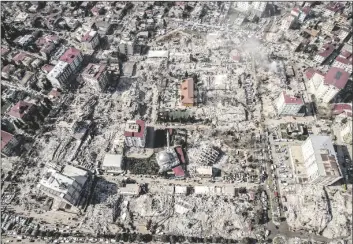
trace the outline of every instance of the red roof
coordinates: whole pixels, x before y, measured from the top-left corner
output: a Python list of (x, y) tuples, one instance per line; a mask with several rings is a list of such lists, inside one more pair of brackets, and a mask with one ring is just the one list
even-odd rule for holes
[(172, 169), (174, 173), (175, 176), (178, 177), (184, 177), (185, 175), (185, 173), (182, 167), (180, 165)]
[(311, 10), (309, 6), (307, 6), (303, 8), (302, 11), (303, 12), (307, 15), (308, 14), (309, 14)]
[(32, 106), (34, 106), (33, 104), (22, 101), (19, 101), (16, 105), (12, 107), (8, 113), (11, 116), (17, 118), (21, 118), (29, 111)]
[[(81, 39), (82, 42), (90, 42), (92, 39), (97, 33), (93, 31), (88, 31)], [(91, 34), (92, 32), (92, 36)]]
[(303, 104), (303, 102), (302, 98), (288, 95), (284, 92), (283, 93), (284, 99), (284, 103), (287, 104)]
[(139, 130), (140, 131), (136, 132), (125, 131), (124, 134), (125, 137), (138, 137), (142, 138), (144, 136), (145, 126), (145, 122), (141, 120), (136, 120), (136, 124), (140, 125), (139, 126)]
[(59, 92), (57, 88), (53, 88), (49, 94), (47, 95), (50, 96), (56, 97), (60, 96), (61, 92), (60, 91)]
[(6, 55), (10, 50), (6, 48), (1, 47), (1, 56)]
[(70, 64), (71, 63), (72, 63), (75, 58), (82, 53), (77, 49), (73, 48), (69, 48), (60, 58), (59, 60)]
[(338, 56), (335, 60), (335, 61), (348, 65), (348, 64), (352, 64), (352, 60), (353, 59), (349, 58), (348, 59), (343, 57)]
[(333, 108), (332, 109), (333, 114), (336, 115), (344, 113), (348, 116), (352, 117), (352, 104), (348, 103), (337, 103), (339, 104), (334, 104)]
[(8, 74), (12, 73), (15, 69), (15, 66), (10, 64), (9, 64), (5, 66), (4, 66), (2, 70), (0, 71), (7, 74)]
[(328, 85), (332, 85), (339, 89), (343, 89), (348, 81), (349, 77), (349, 73), (342, 69), (335, 67), (331, 67), (327, 74), (325, 75), (324, 84)]
[(342, 51), (341, 51), (340, 55), (346, 58), (348, 58), (353, 54), (349, 52), (350, 51), (344, 50)]
[(305, 72), (305, 74), (308, 80), (309, 78), (309, 80), (314, 76), (315, 72), (316, 74), (320, 74), (320, 75), (324, 76), (321, 72), (312, 68), (308, 68)]
[(329, 57), (333, 52), (335, 49), (335, 47), (333, 45), (329, 44), (325, 44), (322, 49), (318, 52), (318, 56), (319, 55), (325, 58)]
[(3, 149), (14, 136), (14, 135), (11, 134), (5, 131), (1, 130), (1, 150)]
[(27, 56), (27, 54), (23, 52), (19, 52), (13, 59), (13, 61), (17, 62), (20, 61), (24, 60)]
[(178, 154), (180, 162), (183, 163), (185, 163), (185, 159), (184, 154), (182, 149), (183, 148), (179, 146), (175, 148), (177, 154)]
[(54, 66), (47, 64), (44, 65), (40, 68), (45, 72), (49, 73), (54, 67)]

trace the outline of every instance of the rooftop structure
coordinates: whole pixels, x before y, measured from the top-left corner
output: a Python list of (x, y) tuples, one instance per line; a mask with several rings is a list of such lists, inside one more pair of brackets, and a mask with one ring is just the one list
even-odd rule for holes
[(75, 62), (81, 62), (83, 58), (81, 53), (78, 49), (74, 48), (70, 48), (65, 51), (65, 53), (58, 59), (61, 61), (65, 62), (69, 64), (71, 64)]
[(102, 169), (107, 172), (110, 173), (121, 173), (123, 170), (123, 157), (122, 155), (114, 154), (106, 154), (103, 161), (102, 165)]
[(48, 169), (44, 176), (38, 185), (38, 188), (50, 196), (55, 198), (68, 204), (73, 206), (77, 205), (80, 199), (81, 193), (83, 189), (88, 178), (88, 172), (84, 170), (68, 165), (63, 169), (63, 172), (61, 173), (53, 169)]
[(171, 169), (176, 166), (180, 164), (180, 162), (176, 153), (174, 150), (170, 148), (160, 152), (156, 155), (157, 162), (159, 166), (160, 167), (159, 172), (164, 172)]
[(127, 121), (124, 134), (125, 138), (125, 142), (127, 146), (131, 147), (135, 146), (136, 147), (144, 147), (145, 145), (145, 139), (147, 130), (146, 130), (145, 126), (145, 122), (141, 120), (138, 120), (134, 121)]
[(338, 115), (342, 114), (349, 117), (352, 117), (352, 104), (350, 103), (335, 103), (337, 104), (333, 104), (332, 112), (334, 115)]
[(12, 107), (8, 113), (11, 116), (17, 119), (25, 120), (29, 117), (28, 116), (34, 107), (34, 104), (23, 101), (19, 101), (16, 105)]
[(343, 89), (347, 83), (349, 78), (349, 73), (339, 68), (334, 67), (330, 68), (328, 72), (325, 76), (324, 83), (326, 85), (331, 85), (337, 88), (338, 89)]
[(194, 80), (191, 78), (190, 78), (183, 80), (183, 82), (181, 84), (181, 102), (183, 106), (193, 106), (194, 104)]
[(101, 64), (96, 64), (90, 63), (84, 70), (82, 74), (82, 79), (83, 77), (84, 81), (89, 82), (91, 86), (92, 86), (98, 90), (103, 90), (106, 86), (108, 82), (107, 71), (106, 73), (107, 67), (107, 65)]
[(303, 100), (301, 97), (297, 96), (292, 96), (283, 91), (280, 96), (278, 100), (277, 105), (278, 114), (281, 115), (298, 115), (299, 112), (304, 104)]
[(304, 164), (306, 168), (309, 180), (309, 183), (314, 184), (328, 185), (332, 184), (342, 178), (341, 175), (338, 164), (335, 151), (330, 136), (324, 136), (310, 135), (308, 139), (303, 143), (302, 148), (304, 160)]

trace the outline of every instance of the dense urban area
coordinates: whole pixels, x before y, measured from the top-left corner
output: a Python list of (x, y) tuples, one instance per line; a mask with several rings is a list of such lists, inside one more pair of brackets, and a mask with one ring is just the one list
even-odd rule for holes
[(1, 2), (1, 243), (199, 243), (352, 244), (352, 189), (353, 175), (352, 152), (352, 2), (63, 2)]

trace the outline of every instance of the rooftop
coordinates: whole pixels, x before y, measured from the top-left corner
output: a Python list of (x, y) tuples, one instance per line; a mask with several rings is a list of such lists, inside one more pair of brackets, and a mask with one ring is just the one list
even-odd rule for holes
[(304, 104), (304, 103), (301, 97), (291, 96), (287, 94), (285, 93), (287, 92), (283, 92), (284, 102), (286, 104), (296, 104), (301, 105), (299, 104)]
[(332, 113), (336, 115), (344, 113), (346, 113), (344, 114), (350, 117), (352, 117), (352, 104), (350, 103), (336, 103), (338, 104), (334, 104), (332, 109)]
[(322, 48), (318, 53), (318, 55), (319, 55), (325, 58), (329, 57), (333, 52), (335, 49), (335, 47), (333, 45), (329, 44), (325, 44)]
[(61, 56), (59, 60), (70, 64), (70, 63), (74, 62), (73, 61), (76, 57), (77, 56), (81, 54), (81, 53), (78, 49), (74, 48), (69, 48), (69, 49), (65, 51), (65, 53)]
[(14, 135), (11, 134), (5, 131), (1, 130), (1, 150), (5, 147), (14, 136)]
[(181, 85), (181, 100), (182, 104), (192, 104), (193, 106), (194, 100), (193, 102), (194, 92), (194, 82), (192, 78), (184, 79)]
[(90, 42), (97, 33), (96, 31), (88, 31), (81, 39), (82, 42)]
[(107, 65), (101, 64), (96, 64), (90, 63), (84, 70), (82, 74), (85, 75), (92, 77), (93, 77), (98, 80), (99, 78), (106, 69), (107, 67)]
[(141, 120), (136, 120), (136, 122), (132, 121), (128, 122), (127, 125), (132, 124), (136, 124), (138, 126), (137, 131), (125, 130), (124, 135), (126, 137), (142, 137), (144, 136), (145, 126), (145, 122)]
[(30, 110), (32, 106), (35, 106), (31, 103), (28, 103), (23, 101), (19, 101), (16, 105), (12, 107), (8, 113), (11, 116), (17, 118), (21, 118), (26, 114), (27, 114), (29, 110)]
[(122, 161), (123, 157), (122, 155), (114, 154), (106, 154), (103, 161), (102, 166), (105, 167), (112, 167), (121, 168)]
[(339, 89), (343, 89), (348, 81), (349, 77), (349, 73), (342, 69), (334, 67), (331, 67), (328, 72), (325, 76), (324, 82), (326, 85), (330, 85), (334, 86)]

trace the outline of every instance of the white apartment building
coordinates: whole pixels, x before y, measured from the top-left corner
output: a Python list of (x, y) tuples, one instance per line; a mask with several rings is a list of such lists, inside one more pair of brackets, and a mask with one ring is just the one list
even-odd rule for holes
[(70, 165), (66, 165), (62, 172), (59, 172), (52, 168), (48, 169), (44, 176), (40, 181), (37, 187), (42, 191), (49, 196), (73, 206), (78, 205), (82, 191), (88, 178), (88, 172), (84, 170), (74, 167)]
[(261, 17), (265, 11), (267, 7), (267, 4), (269, 3), (265, 2), (261, 2), (255, 1), (257, 2), (252, 2), (253, 11), (254, 9), (257, 13), (258, 11), (259, 16)]
[(252, 5), (251, 7), (251, 2), (237, 2), (236, 5), (238, 10), (239, 10), (243, 12), (245, 12), (251, 9)]
[(308, 183), (313, 184), (327, 186), (332, 184), (342, 178), (337, 159), (331, 139), (329, 136), (310, 135), (308, 139), (302, 144), (302, 152), (304, 160), (304, 164), (308, 177)]
[(130, 147), (145, 147), (145, 143), (146, 135), (147, 131), (145, 127), (145, 122), (141, 120), (138, 120), (134, 121), (129, 121), (127, 122), (124, 134), (125, 138), (125, 144)]
[(283, 91), (280, 95), (278, 99), (276, 104), (277, 110), (279, 115), (297, 115), (304, 104), (304, 103), (301, 97), (291, 96), (287, 94)]
[(96, 64), (90, 63), (84, 70), (82, 74), (82, 76), (83, 80), (91, 85), (91, 86), (97, 90), (104, 90), (108, 82), (107, 67), (106, 65), (102, 64)]
[(337, 57), (336, 58), (332, 65), (332, 67), (336, 67), (344, 70), (350, 74), (352, 73), (353, 59), (352, 53), (351, 53), (347, 51), (341, 51), (340, 55)]
[(72, 73), (70, 66), (68, 63), (61, 61), (59, 61), (54, 67), (47, 75), (47, 79), (51, 82), (52, 86), (57, 88), (61, 88), (64, 83), (66, 83), (67, 80)]
[(94, 50), (99, 44), (99, 36), (97, 31), (94, 31), (92, 30), (87, 32), (82, 36), (81, 41), (85, 47), (85, 48), (89, 49), (93, 49)]
[(74, 73), (81, 64), (83, 60), (83, 56), (81, 52), (78, 50), (74, 48), (69, 48), (69, 49), (65, 51), (65, 53), (61, 56), (59, 60), (65, 62), (69, 64), (72, 71)]
[(118, 51), (123, 54), (130, 56), (130, 55), (134, 55), (134, 49), (135, 45), (133, 41), (129, 40), (121, 40), (118, 46)]
[(292, 27), (296, 20), (296, 17), (291, 15), (289, 15), (283, 19), (281, 23), (281, 29), (284, 31), (286, 31)]
[(352, 144), (352, 118), (350, 117), (349, 116), (346, 124), (345, 124), (340, 133), (342, 139), (345, 143)]
[(350, 28), (348, 27), (349, 28), (343, 27), (345, 28), (341, 28), (339, 31), (338, 36), (341, 42), (343, 42), (348, 36), (350, 32)]
[(311, 93), (315, 95), (317, 99), (322, 101), (324, 103), (329, 103), (338, 93), (341, 89), (343, 89), (348, 81), (349, 75), (347, 72), (342, 69), (334, 67), (332, 67), (325, 76), (322, 75), (318, 73), (315, 73), (309, 82), (311, 90)]

